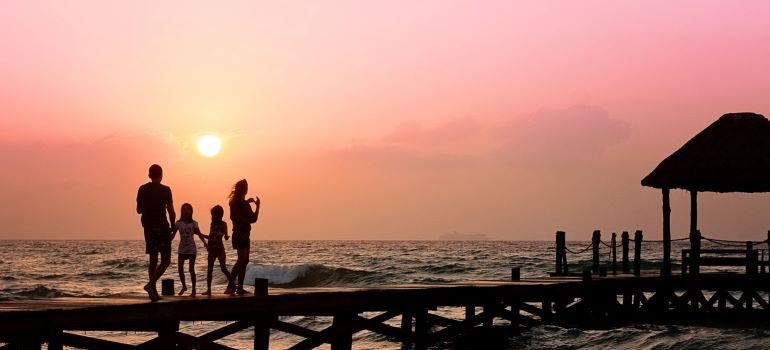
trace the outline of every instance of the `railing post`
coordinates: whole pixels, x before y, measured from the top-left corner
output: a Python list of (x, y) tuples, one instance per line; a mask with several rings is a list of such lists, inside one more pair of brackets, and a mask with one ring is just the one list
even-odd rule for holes
[(599, 251), (601, 239), (601, 235), (599, 230), (595, 230), (593, 233), (592, 239), (593, 255), (593, 259), (592, 272), (595, 274), (599, 273), (599, 265), (600, 267), (599, 258)]
[(566, 258), (566, 239), (565, 237), (566, 233), (562, 231), (556, 231), (556, 262), (555, 260), (556, 273), (558, 275), (567, 275)]
[(520, 276), (520, 267), (515, 267), (511, 269), (511, 280), (514, 281), (518, 281), (521, 279)]
[(690, 235), (691, 250), (690, 255), (691, 266), (690, 269), (690, 273), (695, 275), (699, 275), (700, 259), (701, 235), (700, 230), (694, 230)]
[(635, 244), (634, 251), (634, 276), (641, 276), (641, 249), (643, 238), (643, 234), (641, 230), (637, 230), (635, 233), (634, 240)]
[(757, 255), (753, 248), (753, 241), (746, 241), (746, 257), (747, 261), (746, 270), (746, 274), (757, 274)]
[(613, 275), (617, 275), (617, 257), (616, 240), (616, 236), (617, 236), (615, 232), (613, 232), (611, 237), (611, 241), (612, 261), (612, 271)]
[(623, 231), (621, 235), (622, 249), (622, 273), (629, 273), (630, 269), (629, 258), (629, 234), (627, 231)]

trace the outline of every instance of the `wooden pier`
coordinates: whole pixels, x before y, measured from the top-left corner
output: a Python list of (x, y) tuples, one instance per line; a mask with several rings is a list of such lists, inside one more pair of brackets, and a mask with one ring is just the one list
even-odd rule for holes
[[(545, 323), (593, 328), (602, 328), (638, 322), (691, 322), (695, 320), (766, 320), (770, 314), (770, 274), (703, 273), (697, 275), (621, 274), (602, 278), (588, 273), (581, 277), (557, 277), (511, 281), (477, 281), (436, 285), (410, 285), (369, 288), (318, 288), (271, 290), (269, 294), (235, 297), (227, 296), (205, 297), (167, 297), (153, 304), (144, 298), (62, 298), (0, 302), (0, 341), (7, 344), (2, 349), (38, 349), (46, 342), (49, 349), (61, 349), (65, 346), (87, 349), (143, 349), (166, 348), (189, 349), (231, 349), (215, 341), (248, 328), (254, 331), (253, 349), (268, 349), (271, 331), (285, 332), (303, 338), (290, 349), (310, 349), (328, 343), (332, 349), (351, 349), (354, 334), (366, 330), (379, 334), (405, 348), (424, 349), (487, 330), (502, 330), (514, 334), (525, 328)], [(125, 344), (80, 334), (75, 331), (148, 331), (158, 336), (141, 344)], [(179, 326), (181, 321), (231, 321), (222, 327), (203, 334), (193, 335), (184, 333)], [(332, 320), (324, 330), (314, 330), (288, 322), (284, 316), (330, 316)], [(443, 316), (439, 311), (448, 308), (459, 308), (460, 319)]]

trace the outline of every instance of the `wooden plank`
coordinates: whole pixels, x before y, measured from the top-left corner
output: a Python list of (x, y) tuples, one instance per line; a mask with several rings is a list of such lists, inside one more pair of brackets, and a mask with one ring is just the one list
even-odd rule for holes
[(208, 341), (201, 340), (200, 338), (196, 337), (186, 334), (177, 332), (176, 336), (176, 340), (180, 347), (199, 350), (236, 350), (236, 349), (220, 344)]
[(199, 336), (198, 338), (205, 341), (214, 341), (226, 337), (230, 335), (251, 327), (250, 323), (243, 321), (235, 321), (237, 322), (230, 323), (224, 326), (210, 331)]
[(294, 324), (278, 320), (275, 320), (272, 325), (272, 328), (287, 333), (310, 339), (321, 338), (321, 332), (302, 327)]
[(67, 346), (75, 347), (80, 349), (97, 350), (103, 349), (107, 350), (116, 349), (114, 350), (129, 349), (133, 349), (134, 345), (127, 344), (101, 339), (75, 334), (67, 332), (63, 332), (59, 337), (61, 344)]

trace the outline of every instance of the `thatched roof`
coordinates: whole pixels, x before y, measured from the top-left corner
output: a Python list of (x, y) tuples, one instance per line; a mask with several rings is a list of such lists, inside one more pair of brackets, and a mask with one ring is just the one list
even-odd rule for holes
[(695, 136), (678, 150), (665, 159), (646, 177), (641, 181), (642, 185), (658, 188), (682, 189), (699, 191), (722, 192), (770, 192), (770, 121), (762, 115), (751, 113), (732, 113), (725, 115)]

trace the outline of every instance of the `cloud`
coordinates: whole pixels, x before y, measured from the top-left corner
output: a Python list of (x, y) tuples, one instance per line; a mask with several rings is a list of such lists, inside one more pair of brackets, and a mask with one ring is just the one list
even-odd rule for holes
[(331, 155), (336, 159), (383, 166), (425, 167), (433, 165), (448, 166), (467, 166), (469, 162), (484, 160), (530, 166), (551, 167), (566, 164), (580, 163), (600, 154), (609, 147), (622, 143), (629, 137), (630, 127), (625, 121), (611, 118), (606, 110), (598, 106), (579, 105), (566, 108), (542, 109), (530, 114), (499, 120), (482, 120), (465, 117), (446, 121), (427, 127), (420, 123), (412, 122), (399, 125), (381, 139), (373, 142), (334, 150)]
[(583, 105), (579, 105), (563, 109), (542, 109), (532, 114), (509, 120), (501, 127), (494, 131), (505, 141), (495, 152), (499, 156), (513, 160), (541, 163), (578, 162), (600, 154), (607, 148), (621, 143), (628, 139), (630, 132), (630, 126), (624, 121), (610, 118), (608, 113), (602, 107)]

